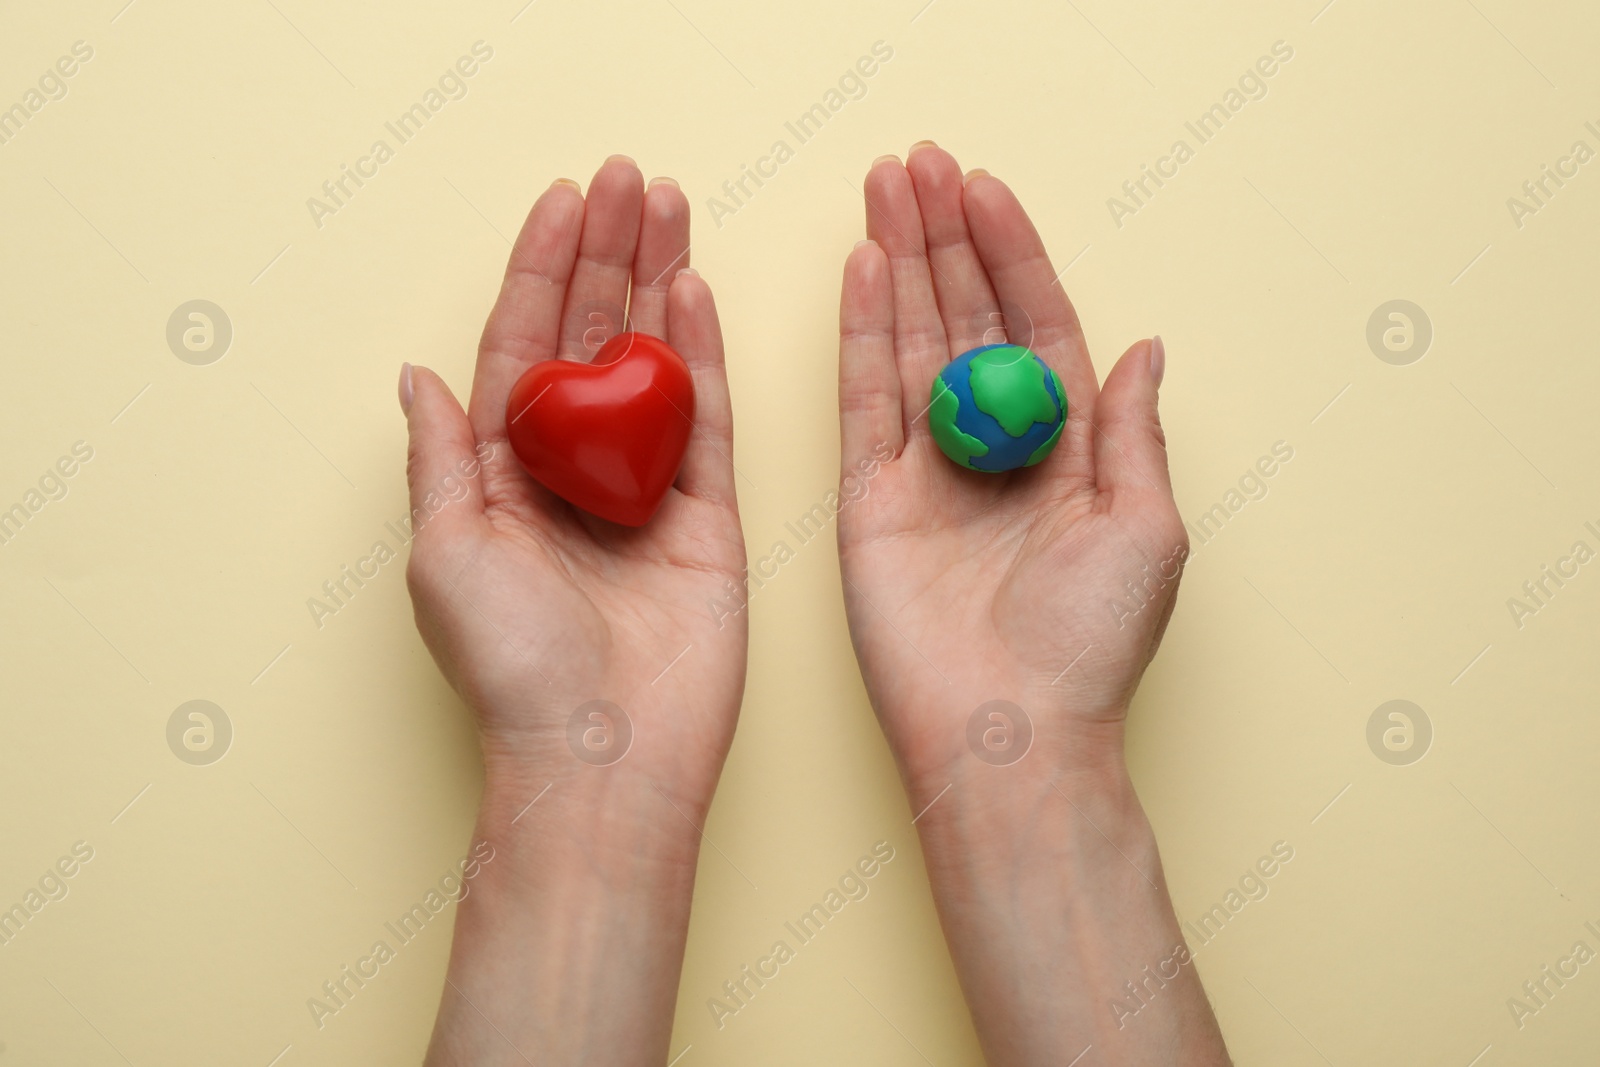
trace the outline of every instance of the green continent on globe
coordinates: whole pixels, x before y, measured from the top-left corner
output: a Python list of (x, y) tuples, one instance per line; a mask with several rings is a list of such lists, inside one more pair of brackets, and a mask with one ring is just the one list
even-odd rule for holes
[(1036, 422), (1054, 423), (1058, 416), (1057, 406), (1045, 386), (1045, 368), (1027, 349), (1013, 344), (979, 353), (972, 360), (970, 366), (970, 388), (978, 409), (994, 418), (1010, 437), (1021, 437)]
[[(1037, 464), (1045, 458), (1055, 446), (1062, 435), (1066, 422), (1066, 412), (1063, 411), (1061, 419), (1052, 435), (1032, 453), (1024, 466), (1032, 466)], [(1066, 396), (1063, 386), (1056, 372), (1052, 369), (1050, 374), (1057, 396), (1062, 397)]]
[(989, 448), (983, 442), (959, 429), (956, 424), (960, 406), (959, 397), (947, 386), (942, 377), (935, 377), (932, 389), (932, 396), (928, 414), (930, 428), (936, 442), (948, 457), (963, 466), (973, 470), (970, 459), (988, 454)]

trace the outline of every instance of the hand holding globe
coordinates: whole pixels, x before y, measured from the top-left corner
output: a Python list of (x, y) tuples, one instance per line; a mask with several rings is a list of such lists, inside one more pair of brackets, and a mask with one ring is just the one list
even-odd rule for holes
[(1153, 584), (1146, 577), (1187, 554), (1186, 532), (1173, 500), (1157, 403), (1166, 355), (1159, 338), (1134, 342), (1100, 383), (1078, 322), (1034, 225), (1005, 183), (980, 171), (963, 176), (949, 152), (924, 143), (905, 161), (881, 158), (865, 178), (867, 237), (847, 259), (841, 305), (840, 407), (843, 469), (890, 445), (869, 494), (839, 514), (839, 546), (847, 615), (867, 689), (904, 779), (942, 921), (989, 1063), (1069, 1063), (1090, 1042), (1121, 1040), (1125, 1062), (1225, 1063), (1226, 1055), (1192, 967), (1162, 990), (1167, 1015), (1140, 1014), (1138, 1027), (1118, 1032), (1089, 977), (1120, 966), (1104, 958), (1165, 960), (1183, 937), (1163, 887), (1154, 839), (1126, 772), (1122, 745), (1127, 708), (1170, 615), (1178, 580), (1171, 567)]

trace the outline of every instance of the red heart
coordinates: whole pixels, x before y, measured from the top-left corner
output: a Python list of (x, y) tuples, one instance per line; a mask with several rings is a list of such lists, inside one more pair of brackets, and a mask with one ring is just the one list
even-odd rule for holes
[(641, 526), (651, 518), (677, 475), (692, 428), (694, 397), (692, 378), (685, 362), (665, 341), (640, 333), (622, 333), (605, 342), (590, 363), (552, 359), (533, 364), (514, 385), (507, 406), (507, 431), (512, 449), (529, 474), (561, 498), (601, 518), (629, 526)]

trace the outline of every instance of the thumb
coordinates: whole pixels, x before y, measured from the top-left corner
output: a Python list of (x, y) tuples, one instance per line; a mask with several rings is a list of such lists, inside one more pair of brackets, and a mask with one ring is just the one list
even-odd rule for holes
[(407, 364), (402, 367), (399, 388), (401, 407), (407, 418), (409, 439), (406, 470), (413, 532), (435, 524), (445, 528), (482, 515), (483, 507), (482, 464), (473, 430), (461, 406), (443, 380), (428, 369)]
[(1109, 375), (1095, 404), (1095, 461), (1098, 488), (1112, 493), (1114, 503), (1123, 500), (1139, 508), (1160, 503), (1172, 508), (1173, 502), (1165, 439), (1158, 413), (1158, 390), (1164, 372), (1165, 352), (1161, 337), (1136, 343), (1123, 355)]

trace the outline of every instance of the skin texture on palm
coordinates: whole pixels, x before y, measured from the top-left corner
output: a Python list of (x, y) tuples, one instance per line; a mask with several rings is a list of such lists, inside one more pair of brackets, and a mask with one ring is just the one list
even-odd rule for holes
[[(1159, 340), (1134, 344), (1099, 386), (1077, 319), (1031, 221), (1004, 182), (978, 171), (964, 178), (950, 153), (925, 142), (904, 163), (890, 156), (875, 163), (865, 182), (867, 236), (847, 258), (841, 303), (840, 401), (842, 462), (846, 472), (883, 440), (895, 449), (865, 498), (840, 514), (839, 542), (846, 611), (868, 692), (908, 787), (943, 924), (981, 1041), (992, 1064), (1067, 1063), (1094, 1045), (1105, 1063), (1226, 1064), (1226, 1051), (1191, 965), (1145, 996), (1123, 984), (1182, 945), (1149, 827), (1125, 774), (1121, 744), (1128, 704), (1173, 609), (1177, 573), (1188, 544), (1171, 492), (1156, 399), (1166, 357)], [(930, 383), (945, 363), (972, 348), (1003, 340), (1027, 345), (1062, 378), (1069, 400), (1069, 420), (1056, 450), (1039, 466), (1003, 474), (965, 471), (939, 453), (925, 417)], [(969, 752), (967, 726), (976, 709), (994, 699), (1020, 704), (1033, 724), (1032, 748), (1012, 766), (992, 766)]]
[[(411, 434), (406, 471), (415, 510), (443, 485), (466, 484), (417, 531), (407, 574), (419, 629), (439, 666), (478, 720), (486, 774), (476, 835), (496, 850), (459, 905), (451, 962), (428, 1062), (435, 1065), (544, 1062), (665, 1063), (702, 824), (734, 731), (745, 675), (747, 633), (744, 615), (719, 618), (707, 607), (743, 576), (745, 561), (731, 466), (732, 421), (717, 314), (707, 285), (688, 267), (689, 205), (674, 182), (646, 183), (631, 159), (612, 157), (597, 172), (585, 197), (574, 182), (557, 181), (537, 200), (517, 238), (499, 295), (484, 331), (467, 411), (429, 370), (406, 368), (399, 387)], [(523, 473), (506, 439), (506, 396), (521, 373), (540, 359), (589, 358), (608, 334), (620, 331), (623, 306), (631, 328), (663, 338), (683, 356), (693, 376), (699, 412), (678, 479), (649, 525), (629, 529), (583, 514)], [(618, 705), (632, 724), (632, 744), (619, 761), (601, 767), (580, 760), (569, 745), (568, 721), (578, 707), (598, 698)], [(481, 457), (475, 478), (460, 478)]]

